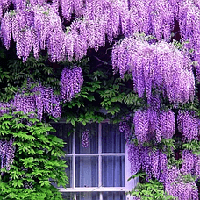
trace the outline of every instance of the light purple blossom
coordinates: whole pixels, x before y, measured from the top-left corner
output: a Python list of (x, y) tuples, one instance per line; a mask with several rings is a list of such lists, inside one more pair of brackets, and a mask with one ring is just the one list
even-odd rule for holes
[(82, 134), (82, 146), (86, 148), (87, 147), (89, 146), (89, 130), (85, 130)]

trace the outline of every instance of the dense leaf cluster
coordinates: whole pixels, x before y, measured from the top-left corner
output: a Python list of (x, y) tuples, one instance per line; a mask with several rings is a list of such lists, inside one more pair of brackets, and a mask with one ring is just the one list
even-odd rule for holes
[(48, 133), (49, 132), (56, 132), (50, 125), (42, 123), (36, 118), (30, 118), (22, 112), (12, 112), (14, 113), (5, 114), (0, 117), (0, 138), (7, 139), (12, 138), (16, 139), (13, 144), (16, 147), (14, 160), (9, 170), (2, 168), (1, 171), (0, 194), (0, 199), (27, 200), (33, 200), (56, 199), (54, 200), (62, 199), (61, 194), (58, 189), (57, 189), (50, 183), (49, 178), (52, 178), (59, 185), (65, 187), (68, 180), (65, 171), (66, 165), (64, 160), (60, 158), (66, 154), (62, 150), (64, 143), (62, 140)]

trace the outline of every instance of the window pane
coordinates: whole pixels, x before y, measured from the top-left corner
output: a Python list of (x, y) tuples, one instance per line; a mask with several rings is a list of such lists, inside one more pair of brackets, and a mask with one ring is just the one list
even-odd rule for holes
[(125, 153), (125, 138), (124, 133), (119, 132), (119, 125), (117, 124), (112, 125), (114, 124), (103, 123), (102, 126), (102, 152), (105, 153)]
[(103, 195), (103, 200), (125, 200), (125, 192), (104, 192)]
[(102, 175), (103, 187), (125, 187), (125, 156), (103, 156), (102, 159), (102, 166), (103, 170)]
[[(72, 170), (72, 157), (65, 157), (64, 160), (66, 160), (66, 164), (68, 165), (68, 168), (65, 169), (66, 175), (67, 173), (68, 181), (70, 183), (66, 184), (66, 187), (71, 188), (72, 188), (72, 173), (73, 175)], [(53, 183), (53, 179), (50, 179), (52, 185), (56, 188), (58, 188), (57, 184), (54, 182)], [(59, 187), (62, 188), (62, 186)]]
[[(57, 136), (59, 138), (63, 139), (63, 141), (67, 143), (67, 145), (66, 143), (63, 149), (66, 153), (67, 154), (71, 154), (72, 152), (72, 144), (73, 130), (73, 126), (69, 124), (59, 123), (53, 123), (51, 124), (56, 131), (57, 132), (51, 132), (51, 134)], [(68, 135), (69, 134), (71, 135)]]
[(64, 193), (62, 193), (62, 196), (63, 200), (74, 200), (74, 193), (68, 192)]
[[(76, 145), (75, 148), (75, 153), (78, 154), (97, 154), (98, 152), (98, 124), (96, 123), (91, 123), (93, 124), (88, 124), (85, 126), (81, 125), (83, 124), (78, 124), (76, 127), (75, 131), (76, 135), (75, 140)], [(89, 131), (89, 146), (87, 147), (83, 147), (82, 144), (82, 132), (84, 132), (87, 128)]]
[(82, 193), (84, 192), (78, 193), (70, 193), (72, 192), (68, 193), (69, 192), (65, 193), (62, 193), (63, 200), (75, 200), (73, 199), (75, 194), (76, 194), (76, 200), (99, 200), (99, 192), (88, 192)]
[(80, 193), (71, 193), (67, 192), (68, 193), (62, 193), (62, 196), (63, 200), (74, 200), (74, 195), (76, 194), (76, 200), (99, 200), (99, 192), (88, 192), (82, 193), (84, 192)]
[(72, 168), (72, 157), (65, 157), (64, 161), (65, 159), (66, 161), (67, 166), (68, 164), (68, 168), (65, 169), (66, 173), (68, 177), (68, 182), (70, 183), (66, 184), (66, 187), (71, 188), (73, 187), (72, 184), (73, 173)]
[(98, 157), (96, 156), (86, 156), (82, 157), (76, 157), (75, 160), (75, 170), (76, 168), (75, 177), (75, 186), (78, 187), (97, 187), (98, 185)]
[(84, 192), (86, 193), (80, 192), (82, 193), (78, 193), (76, 196), (76, 200), (99, 200), (99, 192)]

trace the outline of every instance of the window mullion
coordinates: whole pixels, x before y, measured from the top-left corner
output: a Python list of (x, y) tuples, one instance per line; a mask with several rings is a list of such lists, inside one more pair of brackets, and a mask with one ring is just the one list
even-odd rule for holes
[(100, 194), (99, 199), (102, 200), (103, 200), (103, 193), (101, 191)]
[(73, 174), (72, 183), (72, 188), (75, 188), (75, 131), (74, 129), (73, 136), (73, 140), (72, 155), (72, 170)]
[[(101, 122), (98, 126), (98, 158), (99, 156), (98, 162), (98, 166), (99, 178), (98, 187), (102, 187), (102, 126)], [(101, 191), (99, 194), (99, 199), (102, 200), (103, 200), (103, 194)]]
[(99, 179), (98, 183), (98, 187), (101, 187), (102, 185), (102, 154), (101, 156), (102, 152), (102, 131), (101, 133), (102, 129), (101, 122), (98, 127), (98, 158), (99, 156), (98, 165), (98, 169), (99, 175), (98, 179), (99, 177), (98, 181)]

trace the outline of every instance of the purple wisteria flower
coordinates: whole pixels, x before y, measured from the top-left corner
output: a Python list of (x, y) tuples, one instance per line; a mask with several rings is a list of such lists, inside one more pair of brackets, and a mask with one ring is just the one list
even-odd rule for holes
[(89, 130), (85, 130), (82, 134), (82, 146), (86, 148), (87, 147), (89, 146)]

